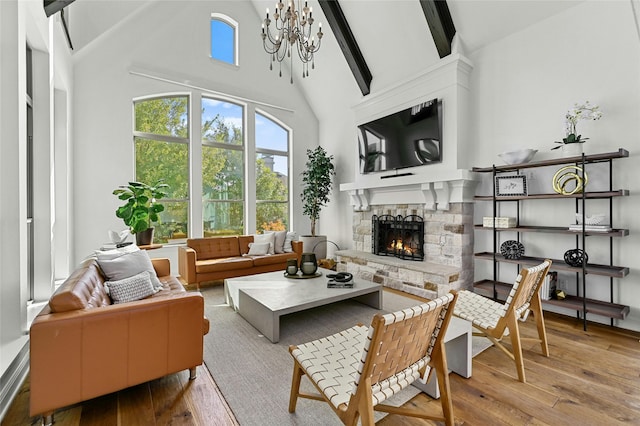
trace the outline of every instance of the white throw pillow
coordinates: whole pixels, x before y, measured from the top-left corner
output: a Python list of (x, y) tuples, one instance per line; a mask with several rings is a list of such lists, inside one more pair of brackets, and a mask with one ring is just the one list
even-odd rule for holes
[(151, 282), (149, 271), (143, 271), (143, 272), (121, 280), (115, 281), (106, 281), (105, 284), (106, 290), (114, 304), (129, 302), (143, 299), (154, 294), (158, 291), (153, 286)]
[(275, 234), (273, 233), (266, 233), (264, 234), (255, 234), (253, 235), (254, 243), (270, 243), (271, 245), (269, 249), (269, 254), (275, 254), (274, 248), (275, 244)]
[(274, 238), (275, 242), (274, 243), (274, 249), (275, 253), (285, 253), (284, 248), (285, 241), (287, 233), (286, 229), (285, 231), (264, 231), (264, 234), (273, 233), (275, 237)]
[(105, 259), (97, 258), (98, 263), (108, 281), (117, 281), (128, 278), (145, 271), (149, 272), (151, 282), (154, 288), (159, 290), (163, 288), (162, 284), (159, 280), (146, 250), (139, 250), (111, 259)]
[(104, 260), (111, 260), (129, 253), (135, 252), (140, 250), (138, 246), (134, 244), (131, 244), (126, 246), (119, 248), (108, 250), (96, 250), (95, 253), (97, 259)]
[(248, 256), (263, 255), (267, 255), (272, 247), (271, 243), (249, 243), (249, 251), (247, 254)]
[(287, 232), (283, 246), (283, 252), (288, 253), (289, 253), (293, 252), (292, 243), (292, 241), (297, 241), (298, 237), (296, 232)]

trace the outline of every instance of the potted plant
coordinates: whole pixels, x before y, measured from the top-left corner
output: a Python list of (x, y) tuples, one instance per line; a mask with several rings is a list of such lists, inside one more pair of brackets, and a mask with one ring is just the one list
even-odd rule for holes
[(159, 221), (158, 213), (164, 211), (164, 206), (157, 201), (166, 196), (166, 189), (170, 187), (160, 179), (153, 185), (140, 182), (130, 182), (125, 186), (121, 186), (113, 191), (113, 194), (126, 203), (116, 210), (116, 216), (122, 219), (129, 228), (130, 232), (136, 235), (136, 241), (137, 245), (148, 245), (152, 243), (153, 239), (153, 230), (152, 223)]
[[(577, 124), (579, 120), (597, 120), (602, 117), (602, 113), (597, 105), (592, 105), (587, 101), (583, 104), (574, 104), (574, 107), (568, 111), (565, 116), (565, 125), (566, 137), (561, 141), (554, 142), (561, 145), (552, 148), (552, 150), (562, 148), (564, 152), (570, 151), (568, 155), (580, 155), (582, 152), (582, 144), (589, 138), (583, 138), (577, 131)], [(569, 147), (575, 148), (574, 149), (568, 150)]]
[(320, 212), (322, 208), (329, 200), (329, 196), (332, 189), (332, 179), (335, 174), (335, 168), (332, 162), (333, 156), (328, 154), (323, 148), (319, 146), (315, 150), (307, 149), (308, 160), (306, 164), (306, 170), (302, 172), (303, 190), (301, 196), (303, 204), (303, 214), (311, 219), (311, 235), (302, 235), (300, 238), (303, 243), (303, 250), (307, 252), (315, 252), (318, 259), (322, 259), (326, 258), (326, 236), (316, 236), (316, 223), (319, 218)]

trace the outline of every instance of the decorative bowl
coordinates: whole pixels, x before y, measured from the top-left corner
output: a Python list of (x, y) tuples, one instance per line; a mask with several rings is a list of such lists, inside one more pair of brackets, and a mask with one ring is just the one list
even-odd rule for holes
[(533, 156), (539, 151), (534, 149), (523, 149), (515, 151), (505, 152), (498, 155), (506, 164), (517, 164), (526, 163), (532, 160)]

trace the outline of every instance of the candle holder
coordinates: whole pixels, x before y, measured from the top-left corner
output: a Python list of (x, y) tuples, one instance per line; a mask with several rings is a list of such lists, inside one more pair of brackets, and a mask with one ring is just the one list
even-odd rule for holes
[(316, 258), (315, 253), (302, 253), (301, 258), (300, 269), (303, 275), (312, 275), (316, 273), (318, 267)]
[(286, 273), (289, 275), (296, 275), (298, 271), (298, 267), (297, 260), (295, 259), (289, 259), (287, 260)]

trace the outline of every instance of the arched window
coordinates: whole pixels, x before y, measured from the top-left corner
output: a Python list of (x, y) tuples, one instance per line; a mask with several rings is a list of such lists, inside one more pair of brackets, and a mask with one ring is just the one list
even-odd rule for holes
[(161, 222), (155, 225), (154, 241), (165, 243), (173, 239), (185, 239), (188, 235), (189, 226), (188, 219), (189, 197), (189, 98), (185, 95), (180, 96), (169, 96), (134, 100), (135, 127), (133, 132), (136, 158), (135, 165), (136, 180), (152, 185), (162, 178), (169, 186), (168, 197), (161, 200), (166, 209), (160, 214)]
[(219, 60), (234, 65), (238, 65), (238, 53), (237, 49), (238, 27), (238, 23), (226, 15), (216, 13), (212, 13), (210, 25), (211, 47), (211, 58)]
[(282, 125), (272, 118), (263, 113), (256, 112), (255, 117), (256, 181), (256, 230), (261, 231), (271, 230), (276, 231), (289, 229), (289, 146), (290, 132)]

